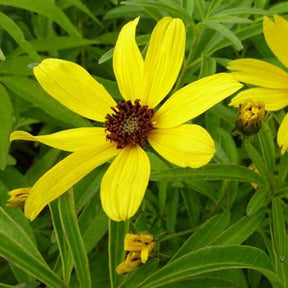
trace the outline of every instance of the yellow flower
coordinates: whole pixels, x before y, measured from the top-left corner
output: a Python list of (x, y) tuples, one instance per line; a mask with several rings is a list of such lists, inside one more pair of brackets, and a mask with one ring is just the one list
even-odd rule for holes
[(133, 216), (141, 204), (150, 176), (150, 163), (147, 155), (143, 149), (148, 142), (162, 157), (181, 167), (199, 167), (208, 163), (215, 153), (214, 142), (206, 130), (197, 125), (183, 123), (199, 115), (214, 105), (238, 90), (243, 86), (230, 74), (224, 73), (204, 78), (188, 85), (176, 92), (156, 111), (155, 107), (162, 101), (172, 88), (180, 71), (185, 51), (185, 28), (182, 20), (165, 17), (157, 24), (152, 33), (144, 62), (135, 40), (135, 31), (139, 18), (126, 24), (120, 32), (113, 54), (113, 66), (117, 82), (124, 101), (117, 104), (102, 85), (80, 66), (74, 63), (57, 59), (46, 59), (33, 69), (36, 78), (42, 87), (54, 98), (71, 110), (84, 117), (104, 123), (104, 127), (77, 128), (59, 132), (49, 135), (33, 136), (26, 132), (16, 131), (11, 134), (11, 140), (39, 141), (47, 145), (73, 153), (57, 164), (40, 178), (32, 188), (24, 209), (26, 217), (33, 220), (47, 204), (58, 197), (98, 166), (115, 157), (102, 179), (100, 193), (103, 209), (110, 218), (116, 221), (125, 220)]
[[(260, 87), (254, 87), (241, 92), (235, 97), (231, 101), (230, 105), (237, 106), (247, 99), (252, 99), (255, 101), (263, 101), (265, 104), (265, 109), (268, 111), (274, 111), (282, 109), (288, 105), (288, 73), (275, 65), (260, 60), (252, 59), (240, 59), (229, 62), (228, 70), (234, 71), (233, 74), (239, 81), (254, 85)], [(263, 31), (266, 42), (274, 54), (284, 66), (288, 68), (288, 22), (283, 18), (277, 15), (274, 15), (274, 22), (267, 17), (264, 17), (263, 26)], [(281, 154), (284, 154), (288, 147), (288, 113), (284, 118), (279, 128), (277, 138), (278, 145), (282, 147)]]
[(143, 233), (133, 234), (128, 233), (125, 237), (124, 242), (124, 250), (128, 252), (124, 261), (117, 266), (116, 271), (118, 274), (122, 274), (130, 272), (134, 270), (141, 265), (146, 263), (148, 259), (152, 257), (155, 253), (156, 247), (156, 243), (154, 238), (152, 234), (147, 233)]
[(241, 131), (244, 135), (251, 135), (257, 133), (260, 129), (266, 115), (265, 105), (263, 101), (256, 102), (250, 99), (248, 99), (244, 101), (245, 102), (239, 104), (239, 108), (236, 120), (236, 126), (240, 132)]
[(31, 187), (28, 187), (24, 188), (18, 188), (8, 192), (8, 195), (11, 196), (8, 200), (8, 202), (6, 205), (6, 206), (16, 208), (20, 207), (24, 207), (24, 205), (29, 194), (31, 189)]

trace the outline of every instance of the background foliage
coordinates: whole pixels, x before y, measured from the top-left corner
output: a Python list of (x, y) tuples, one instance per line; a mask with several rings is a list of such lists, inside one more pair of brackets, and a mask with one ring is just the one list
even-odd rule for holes
[[(35, 143), (21, 142), (9, 143), (9, 134), (18, 128), (37, 134), (51, 133), (69, 128), (91, 125), (88, 121), (76, 115), (47, 95), (34, 79), (31, 67), (46, 57), (55, 57), (79, 63), (104, 84), (113, 96), (121, 99), (113, 74), (111, 58), (114, 45), (121, 27), (130, 20), (140, 15), (141, 19), (137, 29), (137, 41), (144, 54), (152, 30), (157, 20), (166, 15), (182, 18), (186, 26), (187, 35), (186, 58), (175, 89), (199, 78), (225, 70), (227, 63), (232, 59), (250, 57), (277, 62), (265, 43), (262, 33), (262, 15), (288, 14), (288, 1), (250, 0), (168, 0), (128, 0), (120, 3), (116, 0), (0, 0), (0, 207), (0, 287), (78, 287), (168, 287), (242, 287), (288, 287), (287, 240), (287, 186), (288, 158), (287, 153), (281, 156), (275, 140), (277, 128), (284, 115), (284, 111), (269, 114), (260, 132), (248, 138), (233, 135), (236, 110), (227, 106), (228, 102), (218, 104), (194, 121), (206, 127), (216, 143), (217, 152), (211, 164), (199, 169), (175, 168), (150, 152), (152, 171), (150, 184), (139, 212), (129, 223), (110, 222), (102, 210), (99, 198), (99, 184), (107, 165), (101, 166), (81, 181), (76, 187), (54, 202), (32, 223), (25, 219), (22, 209), (13, 209), (5, 206), (10, 189), (30, 186), (55, 163), (64, 157), (64, 153)], [(123, 240), (127, 231), (134, 232), (147, 231), (155, 235), (158, 243), (158, 255), (134, 272), (119, 276), (115, 273), (115, 267), (124, 259)], [(248, 168), (251, 163), (255, 165), (259, 173)], [(258, 184), (255, 190), (250, 183)]]

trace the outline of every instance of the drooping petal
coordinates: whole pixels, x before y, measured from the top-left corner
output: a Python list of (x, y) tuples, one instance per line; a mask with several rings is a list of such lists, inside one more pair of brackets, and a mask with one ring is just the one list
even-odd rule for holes
[(153, 109), (169, 92), (174, 85), (182, 65), (184, 54), (186, 37), (184, 24), (181, 19), (168, 17), (165, 17), (158, 22), (153, 31), (151, 37), (144, 65), (144, 95), (142, 104), (146, 104)]
[(286, 115), (282, 121), (279, 128), (277, 136), (277, 140), (278, 144), (281, 149), (281, 154), (283, 155), (286, 151), (288, 148), (288, 114), (286, 114)]
[(77, 151), (71, 154), (58, 163), (41, 177), (32, 188), (25, 204), (25, 216), (33, 221), (46, 205), (63, 194), (71, 187), (79, 181), (90, 172), (98, 166), (106, 162), (120, 152), (116, 150), (115, 146), (107, 142), (107, 147), (99, 149), (91, 148)]
[(264, 16), (263, 25), (263, 31), (265, 39), (268, 45), (276, 57), (287, 67), (288, 67), (288, 39), (286, 35), (288, 35), (288, 22), (283, 18), (277, 15), (274, 15), (274, 22), (271, 20), (266, 16)]
[(143, 79), (143, 72), (144, 62), (140, 51), (137, 45), (135, 38), (135, 32), (139, 19), (139, 17), (132, 21), (131, 21), (124, 26), (121, 31), (119, 35), (114, 49), (113, 58), (113, 67), (114, 71), (120, 91), (125, 100), (131, 100), (133, 101), (141, 98)]
[(205, 129), (198, 125), (189, 124), (185, 124), (174, 128), (164, 129), (155, 129), (150, 132), (148, 140), (152, 147), (165, 159), (181, 167), (185, 167), (198, 168), (208, 163), (215, 153), (215, 147), (214, 142), (209, 133)]
[(78, 150), (85, 149), (91, 147), (98, 148), (107, 146), (107, 142), (104, 128), (92, 127), (94, 128), (88, 127), (90, 128), (80, 128), (70, 129), (55, 133), (47, 135), (34, 136), (24, 131), (14, 131), (10, 136), (10, 141), (19, 140), (34, 141), (38, 141), (42, 143), (60, 150), (62, 150), (70, 152), (74, 152)]
[(231, 106), (238, 107), (240, 103), (242, 103), (247, 100), (252, 100), (257, 102), (262, 100), (265, 104), (265, 110), (270, 111), (274, 111), (279, 110), (287, 106), (288, 104), (288, 90), (282, 90), (263, 88), (251, 88), (240, 92), (234, 97), (232, 99), (229, 105)]
[(104, 87), (99, 83), (82, 67), (72, 62), (58, 59), (44, 59), (38, 66), (34, 67), (33, 71), (36, 78), (45, 91), (62, 104), (71, 110), (83, 116), (97, 121), (104, 122), (106, 115), (112, 112), (111, 107), (117, 106), (115, 102), (111, 97)]
[(226, 73), (221, 73), (203, 78), (188, 85), (174, 93), (163, 105), (156, 113), (153, 118), (154, 126), (158, 128), (170, 128), (175, 127), (199, 115), (238, 90), (243, 86), (230, 74)]
[(233, 76), (238, 80), (242, 82), (268, 88), (281, 89), (288, 89), (288, 73), (276, 66), (266, 62), (260, 60), (252, 59), (240, 59), (229, 62), (227, 69), (234, 71)]
[(128, 146), (123, 149), (112, 163), (106, 172), (102, 180), (101, 187), (101, 200), (103, 208), (109, 218), (115, 221), (127, 220), (136, 213), (142, 201), (148, 184), (150, 173), (150, 163), (147, 154), (138, 146)]

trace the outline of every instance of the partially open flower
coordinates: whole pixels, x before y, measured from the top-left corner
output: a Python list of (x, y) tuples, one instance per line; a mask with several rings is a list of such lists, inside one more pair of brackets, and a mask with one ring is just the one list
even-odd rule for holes
[(257, 133), (260, 129), (266, 115), (265, 104), (261, 101), (255, 102), (252, 100), (245, 100), (244, 102), (239, 105), (239, 108), (235, 124), (238, 130), (240, 131), (245, 135), (251, 135)]
[(122, 263), (117, 266), (116, 271), (118, 274), (122, 274), (130, 272), (134, 270), (141, 265), (146, 263), (148, 259), (152, 257), (155, 253), (156, 247), (156, 243), (153, 235), (146, 233), (131, 234), (127, 233), (125, 237), (124, 244), (124, 250), (128, 252), (125, 259)]
[(25, 202), (30, 192), (31, 188), (32, 187), (28, 187), (24, 188), (21, 188), (15, 189), (7, 193), (11, 196), (8, 200), (8, 202), (6, 205), (6, 206), (16, 208), (20, 207), (24, 207)]

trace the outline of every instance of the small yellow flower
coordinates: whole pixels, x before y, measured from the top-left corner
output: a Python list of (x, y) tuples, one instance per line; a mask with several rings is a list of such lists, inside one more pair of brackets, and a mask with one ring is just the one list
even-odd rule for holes
[(9, 192), (8, 193), (9, 196), (12, 196), (8, 199), (8, 203), (6, 205), (6, 206), (16, 208), (20, 207), (24, 207), (24, 205), (29, 194), (31, 189), (31, 187), (26, 187), (28, 188), (21, 188), (15, 189)]
[[(268, 111), (274, 111), (282, 109), (288, 105), (288, 73), (279, 67), (263, 61), (254, 59), (239, 59), (230, 62), (228, 68), (237, 79), (242, 82), (254, 85), (260, 87), (251, 88), (241, 92), (235, 97), (231, 101), (230, 105), (238, 107), (237, 106), (247, 99), (252, 99), (255, 101), (263, 101), (265, 104), (265, 109)], [(263, 31), (266, 42), (274, 54), (285, 67), (288, 68), (288, 22), (283, 18), (277, 15), (274, 15), (274, 22), (265, 16), (263, 23)], [(288, 147), (288, 113), (284, 118), (279, 128), (277, 138), (278, 145), (282, 147), (281, 154), (284, 154)]]
[(156, 243), (154, 239), (153, 235), (144, 233), (135, 234), (131, 234), (127, 233), (124, 242), (124, 250), (132, 252), (132, 251), (136, 252), (140, 252), (140, 256), (142, 263), (146, 263), (150, 254), (156, 249)]
[(134, 270), (141, 265), (146, 263), (148, 259), (154, 256), (156, 248), (156, 243), (153, 235), (146, 233), (131, 234), (127, 233), (125, 237), (124, 242), (124, 250), (128, 252), (126, 258), (122, 263), (117, 266), (116, 271), (118, 274), (122, 274), (130, 272)]
[(239, 105), (239, 108), (236, 120), (236, 125), (237, 129), (243, 133), (245, 135), (251, 135), (257, 133), (260, 129), (266, 115), (265, 106), (264, 102), (260, 101), (255, 103), (252, 99), (248, 99)]
[(214, 143), (208, 132), (198, 125), (183, 123), (201, 114), (211, 107), (240, 89), (242, 85), (230, 74), (224, 73), (213, 75), (194, 82), (177, 91), (158, 109), (158, 105), (167, 95), (174, 85), (180, 71), (185, 51), (185, 28), (182, 20), (165, 17), (155, 25), (144, 61), (135, 39), (135, 33), (139, 18), (126, 24), (120, 32), (113, 54), (113, 67), (117, 82), (124, 101), (117, 104), (102, 85), (80, 66), (74, 63), (57, 59), (46, 59), (33, 69), (35, 77), (46, 92), (68, 108), (82, 116), (98, 122), (104, 123), (104, 127), (92, 127), (71, 129), (48, 135), (34, 136), (24, 131), (16, 131), (11, 134), (11, 140), (39, 141), (55, 148), (71, 152), (71, 154), (48, 171), (35, 183), (26, 202), (24, 211), (27, 218), (33, 220), (46, 205), (58, 197), (98, 166), (115, 157), (102, 179), (100, 193), (103, 209), (110, 218), (116, 221), (125, 220), (133, 216), (139, 208), (149, 181), (150, 173), (150, 160), (143, 149), (149, 143), (155, 151), (172, 163), (182, 167), (200, 167), (208, 163), (215, 153)]

